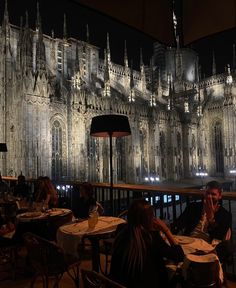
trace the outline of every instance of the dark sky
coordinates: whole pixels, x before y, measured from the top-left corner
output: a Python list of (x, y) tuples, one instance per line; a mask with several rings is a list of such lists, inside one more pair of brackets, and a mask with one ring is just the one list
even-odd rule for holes
[(233, 44), (236, 43), (236, 29), (232, 29), (211, 36), (197, 41), (197, 42), (189, 46), (193, 48), (199, 53), (200, 57), (200, 62), (204, 70), (203, 73), (207, 76), (211, 75), (212, 69), (212, 59), (213, 59), (212, 55), (214, 49), (216, 64), (216, 72), (221, 73), (225, 71), (225, 68), (229, 63), (232, 69), (233, 59)]
[[(86, 25), (88, 22), (90, 33), (90, 42), (95, 45), (101, 48), (101, 55), (103, 55), (103, 50), (106, 46), (106, 35), (108, 31), (110, 35), (111, 56), (113, 61), (117, 63), (123, 64), (124, 42), (126, 39), (127, 43), (128, 57), (133, 59), (134, 63), (139, 63), (140, 53), (140, 47), (142, 47), (145, 64), (148, 64), (153, 48), (153, 39), (112, 19), (94, 11), (71, 0), (39, 0), (40, 14), (42, 19), (43, 33), (51, 35), (51, 31), (53, 28), (56, 37), (60, 37), (63, 32), (63, 23), (64, 13), (66, 14), (67, 20), (67, 29), (68, 35), (77, 39), (86, 40)], [(37, 4), (37, 0), (8, 0), (8, 6), (10, 21), (12, 23), (18, 25), (20, 24), (20, 14), (25, 18), (25, 11), (28, 10), (29, 14), (29, 22), (31, 27), (35, 28), (36, 10)], [(2, 19), (5, 0), (0, 0), (0, 14)]]
[[(140, 47), (142, 47), (144, 61), (147, 65), (151, 56), (154, 39), (122, 24), (93, 10), (78, 4), (73, 0), (39, 0), (40, 12), (42, 19), (43, 32), (50, 35), (53, 28), (56, 37), (61, 37), (63, 29), (63, 16), (65, 12), (67, 19), (67, 26), (68, 36), (74, 37), (82, 40), (86, 40), (86, 25), (88, 22), (90, 29), (90, 42), (95, 45), (101, 48), (101, 54), (106, 46), (106, 33), (110, 32), (110, 40), (112, 59), (115, 63), (123, 64), (124, 44), (124, 40), (127, 40), (127, 47), (129, 60), (133, 60), (134, 64), (134, 68), (138, 68), (140, 52)], [(232, 45), (235, 41), (236, 35), (236, 30), (229, 30), (229, 31), (215, 35), (192, 44), (192, 47), (199, 53), (202, 66), (203, 73), (207, 75), (211, 74), (212, 58), (212, 51), (215, 50), (217, 72), (223, 72), (225, 67), (228, 63), (232, 65)], [(30, 26), (33, 28), (35, 27), (37, 0), (8, 0), (8, 6), (10, 21), (13, 24), (20, 25), (20, 16), (24, 16), (28, 9)], [(0, 15), (2, 19), (4, 8), (4, 0), (0, 0)]]

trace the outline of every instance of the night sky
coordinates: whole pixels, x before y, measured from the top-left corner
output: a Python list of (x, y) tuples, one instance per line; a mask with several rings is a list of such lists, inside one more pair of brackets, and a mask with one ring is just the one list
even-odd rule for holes
[[(73, 37), (77, 39), (86, 40), (86, 24), (89, 24), (90, 36), (90, 43), (95, 45), (101, 48), (101, 57), (103, 57), (103, 50), (106, 46), (106, 33), (110, 32), (110, 44), (112, 61), (119, 64), (123, 64), (124, 46), (124, 42), (126, 39), (129, 60), (133, 61), (135, 69), (138, 69), (139, 63), (140, 49), (142, 46), (144, 63), (149, 65), (149, 60), (152, 54), (154, 39), (142, 33), (91, 9), (78, 4), (73, 0), (39, 0), (40, 12), (42, 20), (43, 33), (51, 36), (51, 30), (54, 30), (55, 37), (61, 37), (63, 30), (63, 18), (65, 13), (67, 17), (67, 31), (68, 37)], [(217, 71), (219, 73), (224, 71), (224, 67), (228, 64), (232, 64), (232, 46), (236, 39), (236, 30), (228, 30), (228, 31), (200, 40), (190, 46), (199, 53), (203, 73), (207, 76), (211, 74), (212, 58), (212, 51), (215, 51)], [(20, 16), (25, 17), (25, 11), (28, 10), (30, 27), (35, 28), (36, 12), (37, 0), (8, 0), (8, 7), (10, 20), (11, 24), (20, 25)], [(2, 20), (5, 0), (0, 0), (0, 16)]]

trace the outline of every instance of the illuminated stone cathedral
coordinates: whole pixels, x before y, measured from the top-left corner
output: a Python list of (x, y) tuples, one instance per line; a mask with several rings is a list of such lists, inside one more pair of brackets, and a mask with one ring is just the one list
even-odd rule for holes
[(109, 34), (103, 60), (99, 55), (100, 48), (89, 43), (89, 32), (87, 42), (67, 37), (65, 18), (64, 25), (64, 33), (62, 40), (42, 33), (39, 10), (34, 30), (29, 27), (27, 13), (20, 27), (10, 25), (6, 7), (0, 33), (0, 142), (7, 143), (8, 153), (0, 153), (0, 168), (2, 175), (16, 176), (21, 172), (28, 177), (36, 178), (41, 175), (47, 175), (54, 179), (77, 179), (83, 181), (107, 182), (109, 178), (109, 143), (107, 138), (90, 137), (90, 126), (92, 117), (104, 114), (120, 114), (128, 116), (132, 134), (128, 137), (113, 139), (113, 156), (114, 182), (143, 183), (145, 177), (159, 177), (160, 181), (181, 179), (194, 176), (198, 170), (205, 171), (211, 176), (227, 176), (236, 163), (236, 89), (234, 75), (234, 62), (224, 74), (217, 75), (214, 60), (211, 77), (202, 79), (199, 70), (197, 53), (187, 48), (170, 48), (158, 43), (154, 44), (153, 55), (148, 65), (144, 64), (140, 53), (140, 69), (134, 70), (129, 60), (125, 42), (124, 51), (120, 53), (124, 59), (123, 66), (112, 62), (112, 52), (109, 46)]

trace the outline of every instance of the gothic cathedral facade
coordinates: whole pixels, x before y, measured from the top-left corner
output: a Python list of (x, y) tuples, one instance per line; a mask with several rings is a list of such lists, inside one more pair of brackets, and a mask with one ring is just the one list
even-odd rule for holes
[(29, 27), (26, 14), (25, 24), (18, 27), (10, 24), (6, 8), (0, 32), (0, 142), (7, 142), (8, 152), (1, 155), (0, 170), (3, 175), (15, 176), (22, 172), (27, 177), (35, 178), (41, 175), (47, 175), (54, 179), (77, 179), (81, 181), (109, 182), (109, 139), (90, 137), (90, 126), (92, 117), (108, 113), (128, 115), (132, 134), (128, 137), (113, 139), (113, 156), (114, 182), (135, 183), (142, 183), (147, 176), (158, 176), (161, 180), (178, 180), (188, 177), (194, 177), (197, 171), (203, 170), (212, 176), (227, 177), (236, 164), (236, 89), (234, 75), (229, 66), (225, 73), (216, 75), (214, 66), (211, 77), (202, 79), (199, 72), (198, 55), (192, 50), (184, 48), (169, 48), (155, 42), (152, 59), (148, 65), (144, 65), (140, 52), (140, 69), (134, 70), (128, 59), (126, 45), (124, 45), (124, 65), (119, 65), (112, 62), (112, 53), (109, 46), (109, 35), (107, 35), (107, 46), (104, 53), (104, 57), (100, 57), (99, 48), (88, 42), (66, 37), (66, 25), (62, 39), (43, 34), (39, 12), (37, 17), (35, 30)]

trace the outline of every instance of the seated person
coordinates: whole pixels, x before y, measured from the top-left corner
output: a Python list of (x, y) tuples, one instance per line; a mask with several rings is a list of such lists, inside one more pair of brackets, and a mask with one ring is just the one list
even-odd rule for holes
[(0, 247), (4, 247), (5, 246), (13, 243), (13, 238), (14, 234), (13, 232), (12, 237), (4, 237), (8, 234), (15, 231), (15, 227), (14, 222), (10, 217), (5, 217), (5, 221), (3, 218), (1, 214), (0, 215)]
[[(184, 255), (183, 251), (180, 245), (177, 245), (172, 234), (164, 222), (159, 219), (154, 218), (153, 208), (144, 199), (138, 199), (133, 201), (128, 211), (128, 223), (122, 227), (118, 227), (119, 231), (115, 239), (111, 261), (110, 276), (111, 279), (129, 288), (162, 287), (169, 287), (167, 271), (165, 265), (164, 258), (170, 259), (177, 262), (183, 261)], [(163, 233), (168, 240), (169, 244), (168, 245), (159, 233)]]
[(45, 176), (40, 176), (37, 181), (38, 181), (37, 186), (35, 193), (35, 202), (43, 202), (45, 207), (46, 208), (50, 208), (57, 207), (58, 203), (58, 197), (56, 189), (53, 184), (49, 177)]
[(2, 195), (7, 192), (7, 193), (10, 192), (10, 188), (6, 182), (2, 180), (2, 177), (0, 173), (0, 196), (4, 196)]
[(21, 174), (18, 177), (18, 182), (16, 186), (14, 188), (13, 195), (16, 197), (25, 198), (23, 199), (29, 200), (30, 196), (30, 192), (29, 187), (26, 182), (25, 180), (25, 176)]
[(93, 188), (91, 184), (87, 182), (83, 182), (83, 183), (79, 185), (79, 190), (80, 196), (76, 204), (76, 208), (74, 211), (75, 218), (76, 217), (82, 219), (87, 219), (89, 216), (89, 212), (97, 209), (98, 214), (101, 215), (103, 212), (103, 208), (100, 203), (98, 203), (95, 199), (93, 195)]
[[(224, 240), (226, 236), (227, 232), (231, 226), (232, 221), (232, 217), (231, 213), (226, 210), (221, 204), (222, 193), (221, 189), (221, 185), (216, 181), (211, 181), (206, 184), (206, 188), (203, 201), (199, 202), (193, 202), (188, 205), (184, 211), (179, 217), (172, 225), (171, 229), (174, 234), (178, 233), (189, 236), (200, 238), (210, 243), (211, 243), (213, 239)], [(225, 245), (228, 247), (226, 248), (232, 250), (229, 247), (229, 242), (224, 244), (220, 244), (216, 249)], [(221, 252), (219, 252), (218, 255), (220, 257)]]

